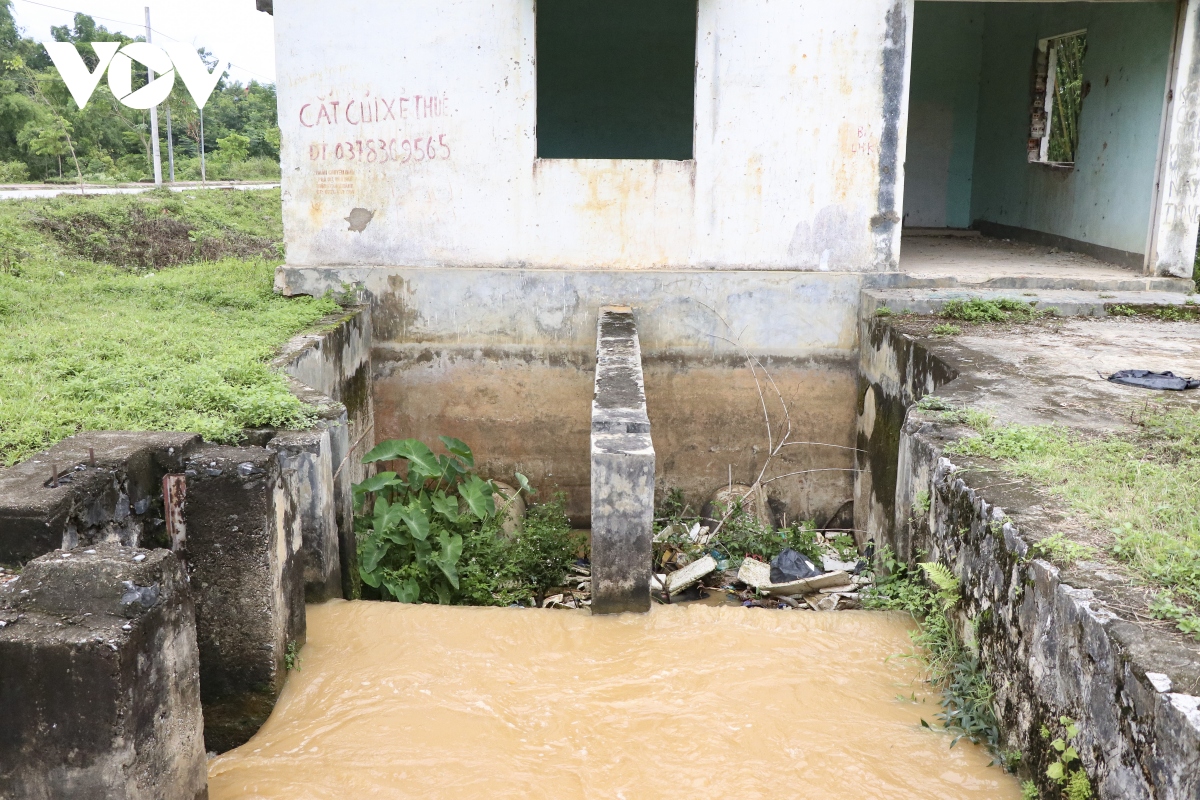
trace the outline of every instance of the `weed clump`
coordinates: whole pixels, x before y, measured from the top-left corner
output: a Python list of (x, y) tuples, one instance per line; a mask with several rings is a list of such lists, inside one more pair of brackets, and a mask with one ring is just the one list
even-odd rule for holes
[[(864, 589), (862, 601), (865, 608), (903, 611), (912, 615), (920, 627), (910, 635), (918, 650), (915, 656), (921, 660), (928, 672), (927, 681), (942, 693), (941, 711), (936, 716), (946, 730), (954, 734), (951, 746), (963, 738), (987, 746), (1000, 758), (1000, 732), (994, 708), (994, 692), (981, 662), (960, 639), (947, 613), (961, 600), (959, 581), (947, 567), (937, 562), (923, 563), (914, 568), (895, 559), (890, 549), (885, 548), (879, 556), (882, 569), (876, 572), (874, 584)], [(931, 727), (923, 719), (922, 726)]]
[(509, 506), (521, 494), (532, 495), (534, 490), (520, 473), (517, 493), (507, 499), (475, 472), (472, 450), (458, 439), (439, 437), (447, 453), (439, 455), (417, 439), (391, 440), (381, 443), (365, 456), (364, 463), (404, 462), (405, 474), (385, 470), (354, 487), (360, 579), (384, 600), (469, 605), (506, 605), (531, 599), (539, 605), (549, 589), (563, 583), (583, 544), (571, 529), (565, 513), (564, 498), (559, 494), (549, 503), (532, 508), (512, 538), (505, 536), (502, 526)]
[(958, 299), (947, 301), (941, 313), (942, 317), (972, 323), (982, 323), (997, 322), (1001, 323), (1028, 322), (1055, 313), (1051, 310), (1041, 311), (1035, 309), (1031, 304), (1024, 301), (1004, 298), (993, 300), (974, 298), (967, 300)]

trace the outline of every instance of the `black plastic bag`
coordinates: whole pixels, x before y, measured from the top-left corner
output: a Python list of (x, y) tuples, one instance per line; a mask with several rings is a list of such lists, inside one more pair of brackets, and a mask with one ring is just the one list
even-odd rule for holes
[(1200, 388), (1200, 380), (1176, 376), (1170, 371), (1159, 373), (1144, 370), (1124, 370), (1115, 373), (1107, 378), (1108, 382), (1156, 390), (1180, 391)]
[(808, 557), (788, 547), (771, 560), (771, 583), (786, 583), (812, 577), (823, 574), (822, 570), (817, 568)]

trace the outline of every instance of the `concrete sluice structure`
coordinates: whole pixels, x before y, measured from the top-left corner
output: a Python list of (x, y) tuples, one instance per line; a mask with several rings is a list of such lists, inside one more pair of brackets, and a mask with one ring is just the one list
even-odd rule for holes
[[(275, 18), (286, 262), (276, 273), (276, 289), (286, 295), (354, 292), (363, 308), (323, 333), (297, 339), (276, 363), (320, 412), (313, 431), (251, 431), (242, 448), (215, 447), (186, 434), (83, 434), (0, 474), (0, 564), (26, 570), (0, 596), (0, 689), (0, 742), (0, 796), (195, 797), (197, 701), (209, 750), (243, 743), (269, 714), (305, 632), (304, 601), (356, 596), (357, 569), (350, 486), (367, 476), (360, 458), (377, 440), (453, 436), (471, 444), (481, 474), (502, 479), (521, 471), (544, 495), (565, 491), (572, 523), (596, 531), (597, 580), (610, 567), (612, 610), (641, 609), (651, 500), (675, 488), (696, 508), (719, 486), (754, 483), (770, 462), (769, 502), (776, 517), (849, 530), (910, 556), (915, 545), (946, 556), (969, 596), (966, 613), (991, 611), (981, 635), (1011, 741), (1043, 773), (1047, 756), (1031, 726), (1060, 714), (1085, 721), (1088, 749), (1080, 752), (1101, 798), (1194, 798), (1200, 724), (1194, 653), (1140, 650), (1128, 642), (1149, 634), (1026, 553), (1018, 508), (955, 476), (911, 404), (972, 369), (872, 315), (885, 291), (898, 310), (936, 309), (937, 298), (1045, 290), (1063, 315), (1104, 315), (1105, 299), (1137, 306), (1178, 304), (1191, 284), (1200, 216), (1196, 202), (1200, 101), (1200, 0), (1175, 3), (678, 0), (662, 3), (505, 0), (432, 4), (258, 0)], [(31, 697), (55, 698), (92, 657), (131, 659), (157, 646), (143, 673), (96, 667), (96, 693), (117, 703), (28, 706)], [(1073, 107), (1069, 162), (1053, 120), (1058, 60), (1086, 50)], [(131, 693), (156, 704), (137, 731), (153, 744), (143, 756), (127, 749)], [(623, 369), (634, 394), (606, 407), (602, 377), (609, 367)], [(56, 742), (44, 725), (87, 731), (92, 750)], [(912, 498), (924, 489), (937, 495), (929, 518), (913, 529)], [(604, 353), (605, 336), (635, 321), (622, 353)], [(1018, 521), (992, 531), (995, 502)], [(173, 742), (174, 767), (155, 762), (161, 742)], [(58, 595), (34, 592), (35, 582), (76, 587)], [(767, 396), (749, 362), (771, 373)]]

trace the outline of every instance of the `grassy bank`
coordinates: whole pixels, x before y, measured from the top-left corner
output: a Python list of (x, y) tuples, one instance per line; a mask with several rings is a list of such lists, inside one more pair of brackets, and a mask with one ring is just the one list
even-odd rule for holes
[(9, 465), (65, 437), (83, 430), (189, 430), (215, 441), (234, 441), (244, 426), (301, 424), (308, 413), (266, 363), (287, 338), (337, 309), (332, 299), (282, 298), (272, 292), (273, 269), (282, 259), (279, 191), (198, 191), (179, 194), (163, 193), (0, 202), (0, 463)]
[[(1132, 430), (1101, 437), (1089, 437), (1059, 427), (1011, 426), (992, 427), (985, 419), (973, 422), (980, 436), (961, 440), (954, 448), (962, 453), (1000, 460), (1007, 472), (1032, 480), (1059, 497), (1099, 535), (1103, 551), (1126, 564), (1148, 584), (1164, 589), (1152, 607), (1155, 615), (1175, 621), (1180, 630), (1200, 636), (1200, 446), (1200, 410), (1164, 400), (1131, 408)], [(1043, 549), (1047, 556), (1067, 561), (1095, 554), (1096, 549), (1055, 536)]]

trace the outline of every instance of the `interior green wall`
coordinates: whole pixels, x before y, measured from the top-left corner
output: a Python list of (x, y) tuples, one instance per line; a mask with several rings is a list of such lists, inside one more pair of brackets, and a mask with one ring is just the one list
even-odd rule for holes
[[(1150, 215), (1162, 108), (1175, 14), (1175, 3), (986, 3), (972, 200), (972, 218), (1049, 233), (1133, 253), (1144, 253)], [(1030, 116), (1032, 67), (1037, 40), (1086, 28), (1089, 48), (1084, 63), (1084, 79), (1092, 85), (1083, 103), (1078, 154), (1074, 171), (1028, 163), (1026, 153)]]
[(984, 4), (959, 2), (917, 2), (915, 11), (905, 188), (905, 225), (912, 227), (969, 227), (971, 223), (971, 201), (985, 9)]
[(537, 122), (538, 156), (544, 158), (616, 158), (684, 160), (692, 158), (697, 0), (537, 0)]

